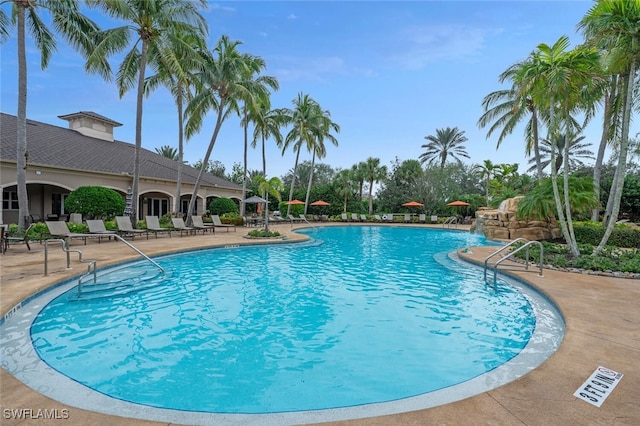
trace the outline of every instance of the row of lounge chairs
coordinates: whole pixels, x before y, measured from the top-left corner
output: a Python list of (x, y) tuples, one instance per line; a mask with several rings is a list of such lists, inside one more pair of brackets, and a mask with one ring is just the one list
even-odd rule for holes
[(227, 232), (231, 229), (235, 230), (235, 225), (231, 224), (223, 224), (217, 215), (212, 216), (213, 223), (204, 223), (200, 216), (192, 216), (192, 226), (187, 226), (182, 218), (172, 218), (172, 227), (162, 227), (157, 216), (145, 216), (146, 228), (139, 229), (133, 228), (129, 216), (120, 216), (116, 217), (117, 230), (107, 230), (103, 220), (87, 220), (88, 233), (75, 233), (70, 231), (66, 222), (58, 221), (47, 221), (45, 222), (49, 231), (49, 236), (67, 239), (82, 239), (86, 245), (87, 238), (97, 238), (99, 243), (104, 238), (110, 239), (114, 235), (135, 239), (136, 236), (144, 236), (148, 239), (150, 233), (158, 237), (158, 234), (165, 234), (171, 237), (173, 232), (178, 232), (182, 235), (194, 235), (198, 233), (215, 232), (215, 228), (225, 228)]
[(376, 214), (371, 218), (364, 214), (351, 213), (350, 217), (347, 213), (341, 213), (341, 220), (344, 222), (396, 222), (393, 216), (398, 216), (403, 217), (403, 223), (429, 223), (433, 224), (438, 223), (438, 216), (433, 214), (428, 222), (426, 214), (419, 214), (416, 221), (411, 214)]

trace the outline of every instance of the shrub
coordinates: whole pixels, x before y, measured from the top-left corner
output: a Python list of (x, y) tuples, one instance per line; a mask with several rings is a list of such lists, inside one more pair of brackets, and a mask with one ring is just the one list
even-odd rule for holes
[[(624, 224), (616, 225), (607, 242), (608, 245), (629, 248), (640, 248), (640, 230), (634, 229)], [(604, 226), (600, 223), (592, 222), (577, 222), (573, 224), (577, 242), (594, 245), (598, 245), (604, 236), (605, 230)]]
[(256, 238), (275, 237), (277, 237), (281, 235), (278, 231), (267, 231), (264, 229), (256, 229), (256, 230), (249, 231), (248, 236)]
[(217, 198), (212, 200), (209, 205), (209, 209), (210, 214), (215, 215), (223, 215), (227, 213), (239, 213), (238, 207), (234, 201), (228, 198)]
[(112, 189), (98, 186), (82, 186), (71, 192), (65, 200), (65, 210), (71, 213), (80, 213), (86, 218), (100, 218), (111, 219), (117, 215), (122, 214), (125, 208), (125, 202), (123, 198), (119, 193)]

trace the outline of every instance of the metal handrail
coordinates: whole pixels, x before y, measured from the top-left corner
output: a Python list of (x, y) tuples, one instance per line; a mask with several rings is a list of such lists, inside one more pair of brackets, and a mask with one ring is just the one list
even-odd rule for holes
[(497, 272), (498, 267), (503, 261), (507, 260), (523, 249), (526, 249), (526, 256), (524, 269), (528, 271), (529, 265), (529, 247), (534, 244), (539, 245), (540, 253), (539, 276), (543, 277), (543, 265), (544, 249), (542, 243), (539, 241), (529, 241), (523, 238), (519, 238), (512, 241), (508, 244), (490, 255), (485, 259), (484, 268), (484, 276), (485, 286), (487, 283), (486, 275), (488, 264), (488, 260), (495, 255), (501, 252), (507, 248), (520, 241), (526, 241), (525, 244), (513, 251), (502, 257), (493, 264), (493, 287), (496, 288)]
[(457, 227), (457, 223), (458, 219), (457, 216), (451, 216), (444, 222), (443, 223), (443, 229), (447, 224), (450, 229), (451, 225), (451, 224), (455, 224)]
[(131, 244), (122, 237), (118, 235), (114, 234), (115, 235), (111, 235), (124, 243), (143, 257), (148, 261), (158, 268), (163, 274), (166, 271), (160, 265), (145, 254), (137, 248)]

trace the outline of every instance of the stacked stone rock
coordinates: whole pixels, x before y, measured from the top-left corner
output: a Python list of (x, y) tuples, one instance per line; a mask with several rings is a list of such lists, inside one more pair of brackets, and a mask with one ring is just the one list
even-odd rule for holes
[(483, 233), (488, 239), (495, 240), (512, 240), (518, 238), (524, 238), (528, 240), (551, 240), (563, 237), (562, 233), (554, 217), (545, 221), (541, 221), (536, 219), (518, 219), (516, 213), (518, 203), (523, 197), (516, 197), (503, 201), (498, 209), (493, 209), (481, 208), (476, 213), (476, 220), (472, 227), (472, 231)]

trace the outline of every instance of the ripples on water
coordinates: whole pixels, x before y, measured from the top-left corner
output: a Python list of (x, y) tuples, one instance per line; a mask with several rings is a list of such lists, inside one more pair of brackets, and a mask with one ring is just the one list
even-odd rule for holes
[[(466, 246), (483, 244), (485, 239), (465, 233), (398, 227), (330, 227), (308, 232), (322, 244), (204, 250), (156, 259), (168, 271), (166, 281), (155, 287), (119, 297), (74, 301), (75, 289), (55, 300), (41, 312), (32, 327), (32, 338), (39, 355), (55, 369), (101, 392), (120, 399), (158, 407), (197, 411), (257, 413), (331, 408), (386, 401), (421, 394), (462, 382), (493, 369), (513, 357), (525, 346), (535, 326), (530, 305), (522, 295), (503, 284), (497, 293), (483, 285), (482, 271), (465, 268), (449, 260), (448, 268), (434, 261), (434, 256)], [(148, 262), (126, 267), (148, 268)]]

